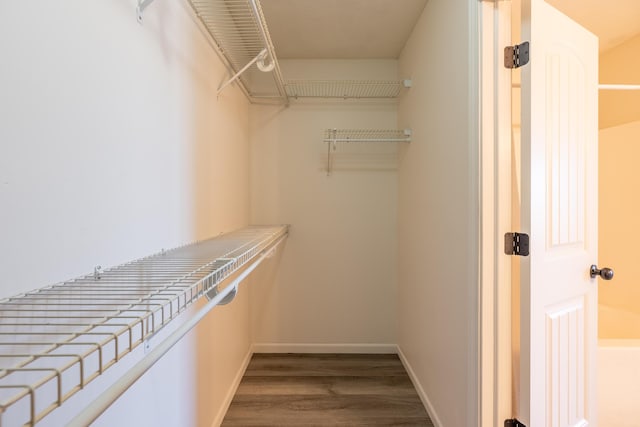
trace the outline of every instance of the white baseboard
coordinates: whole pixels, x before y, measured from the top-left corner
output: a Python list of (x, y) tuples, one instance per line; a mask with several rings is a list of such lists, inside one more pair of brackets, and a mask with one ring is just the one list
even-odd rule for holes
[(289, 343), (255, 343), (253, 346), (253, 353), (354, 353), (377, 354), (397, 354), (397, 346), (394, 344), (311, 344)]
[(439, 419), (436, 413), (434, 408), (411, 366), (399, 346), (397, 346), (396, 351), (410, 378), (433, 423), (437, 427), (442, 427), (442, 424)]
[(236, 374), (233, 381), (213, 422), (211, 427), (219, 427), (222, 423), (226, 414), (226, 413), (230, 406), (250, 361), (253, 354), (253, 349), (250, 347), (247, 354), (244, 359), (242, 363), (240, 368)]

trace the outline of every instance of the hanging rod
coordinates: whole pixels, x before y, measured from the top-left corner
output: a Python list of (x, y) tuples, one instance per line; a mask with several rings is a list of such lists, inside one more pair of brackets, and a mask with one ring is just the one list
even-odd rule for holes
[(233, 297), (237, 286), (233, 284), (220, 289), (226, 279), (267, 253), (287, 236), (287, 226), (247, 228), (161, 253), (109, 269), (96, 268), (92, 274), (17, 296), (0, 300), (0, 426), (34, 425), (168, 324), (200, 298), (207, 297), (218, 304), (229, 302)]
[(627, 91), (631, 91), (640, 90), (640, 85), (618, 84), (601, 84), (598, 86), (600, 90), (606, 90)]
[[(640, 90), (640, 85), (624, 84), (599, 84), (598, 87), (599, 90), (603, 90), (624, 91), (631, 91)], [(519, 88), (522, 86), (519, 84), (513, 84), (511, 88)]]

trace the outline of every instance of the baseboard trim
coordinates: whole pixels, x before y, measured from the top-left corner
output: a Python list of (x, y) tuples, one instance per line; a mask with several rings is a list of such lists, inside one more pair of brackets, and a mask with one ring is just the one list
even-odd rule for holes
[(442, 424), (439, 419), (436, 412), (427, 395), (416, 375), (413, 369), (399, 346), (397, 346), (396, 351), (410, 378), (433, 423), (437, 427), (442, 427)]
[(385, 354), (397, 354), (397, 346), (394, 344), (322, 344), (279, 343), (257, 343), (253, 345), (253, 353), (346, 353)]
[(235, 395), (241, 381), (250, 362), (251, 358), (253, 354), (253, 348), (249, 346), (249, 349), (242, 363), (240, 368), (236, 374), (233, 381), (213, 422), (211, 425), (213, 427), (219, 427), (222, 423)]

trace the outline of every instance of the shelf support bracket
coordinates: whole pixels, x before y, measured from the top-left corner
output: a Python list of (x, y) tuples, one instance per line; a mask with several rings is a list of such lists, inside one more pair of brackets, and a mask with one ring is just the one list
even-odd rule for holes
[(136, 8), (136, 13), (137, 19), (139, 23), (142, 23), (143, 19), (143, 15), (144, 11), (154, 0), (138, 0), (138, 5)]
[(330, 140), (326, 140), (327, 144), (327, 176), (331, 176), (331, 165), (332, 155), (331, 157), (332, 147), (334, 151), (336, 148), (337, 133), (337, 129), (332, 129), (331, 132), (331, 138)]
[[(219, 87), (217, 93), (218, 97), (222, 91), (229, 85), (238, 79), (240, 75), (246, 71), (250, 67), (259, 60), (262, 64), (268, 55), (268, 51), (265, 47), (259, 54), (240, 70), (227, 81)], [(271, 70), (266, 70), (269, 71)]]

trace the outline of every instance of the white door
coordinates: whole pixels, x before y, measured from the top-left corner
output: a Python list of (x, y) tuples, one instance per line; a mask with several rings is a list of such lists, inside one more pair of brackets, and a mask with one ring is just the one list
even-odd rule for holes
[(529, 427), (554, 426), (596, 426), (596, 408), (597, 282), (589, 274), (590, 264), (597, 264), (597, 101), (598, 42), (596, 37), (541, 0), (522, 0), (522, 38), (530, 42), (530, 62), (522, 70), (522, 231), (530, 235), (530, 255), (522, 259), (521, 294), (521, 373), (519, 420)]

